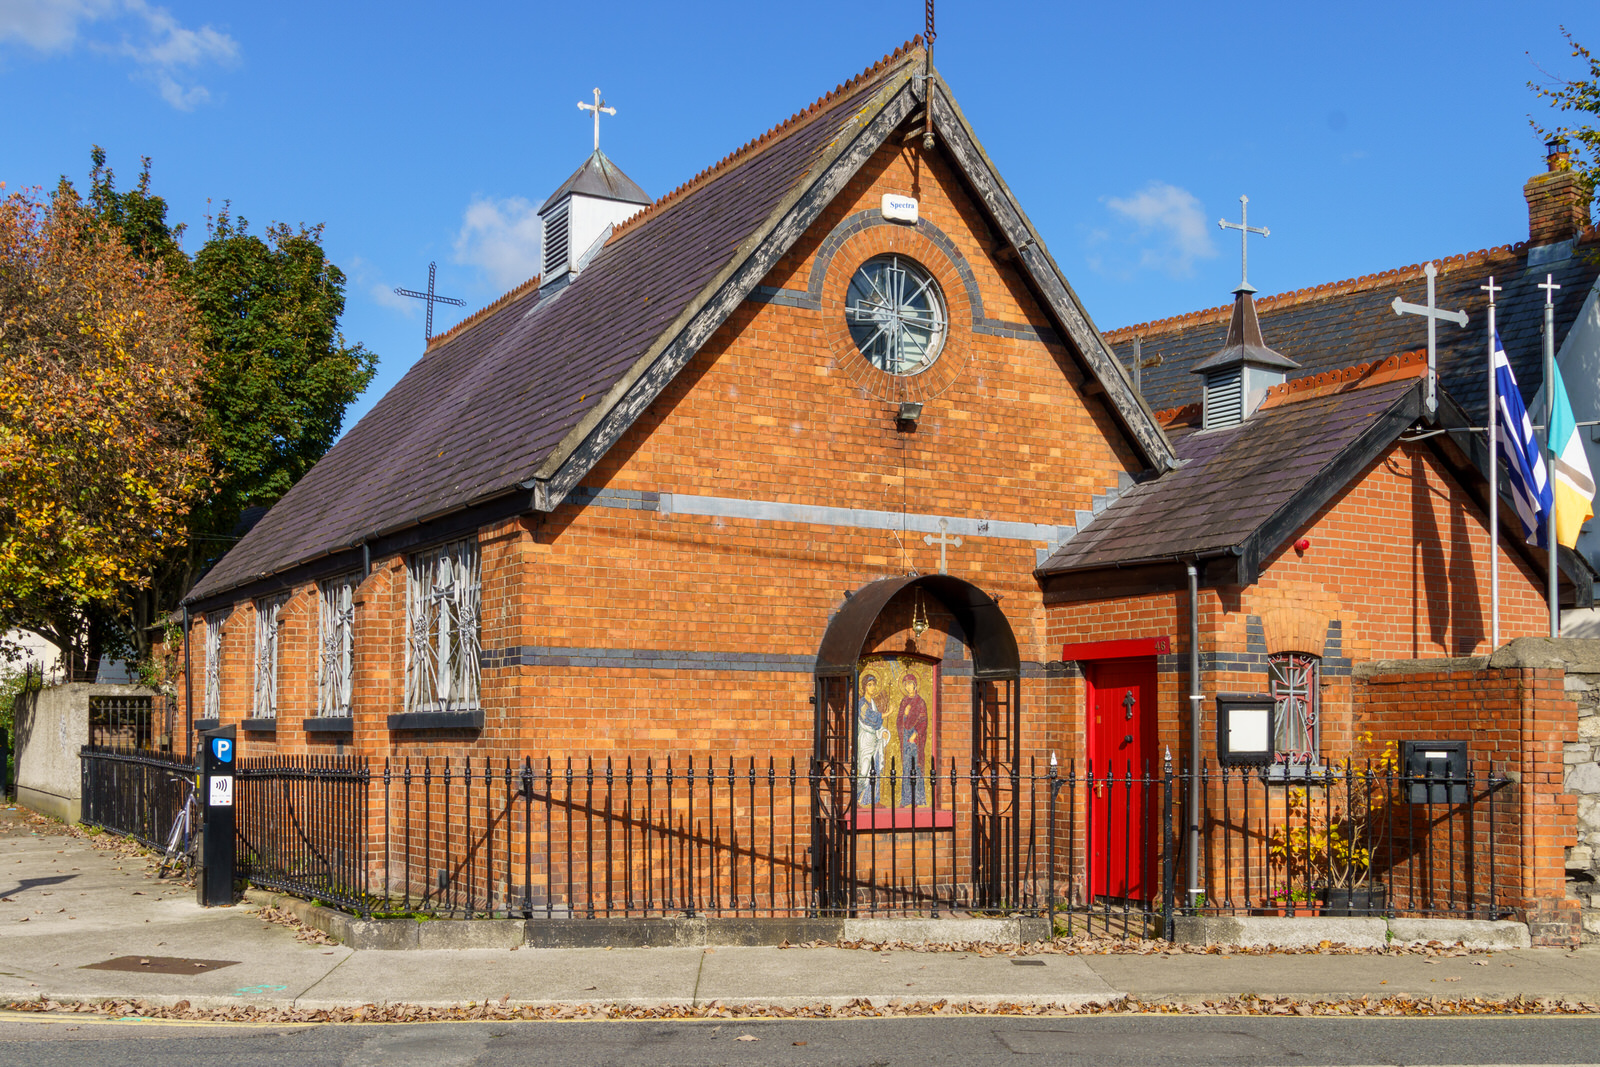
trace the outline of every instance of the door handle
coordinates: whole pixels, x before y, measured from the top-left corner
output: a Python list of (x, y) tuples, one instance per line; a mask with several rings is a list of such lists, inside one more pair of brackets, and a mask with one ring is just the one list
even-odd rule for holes
[(1132, 735), (1125, 735), (1123, 741), (1123, 745), (1131, 744), (1133, 740)]

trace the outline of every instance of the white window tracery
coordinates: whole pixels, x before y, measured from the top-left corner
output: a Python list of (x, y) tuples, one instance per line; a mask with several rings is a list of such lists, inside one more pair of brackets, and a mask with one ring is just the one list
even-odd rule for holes
[(203, 718), (219, 720), (221, 711), (221, 663), (224, 625), (231, 612), (227, 610), (208, 613), (204, 618), (205, 674), (203, 705)]
[(353, 636), (354, 594), (361, 577), (356, 574), (348, 574), (325, 581), (320, 587), (318, 682), (318, 715), (326, 717), (347, 717), (351, 715), (353, 665)]
[(407, 634), (405, 676), (406, 711), (442, 712), (475, 709), (479, 706), (480, 599), (481, 595), (480, 557), (477, 542), (463, 539), (412, 555), (408, 561), (407, 592)]
[(285, 594), (261, 599), (256, 602), (256, 628), (253, 718), (276, 718), (278, 702), (278, 656), (282, 609), (289, 599)]
[(1319, 657), (1303, 653), (1285, 652), (1269, 656), (1270, 691), (1275, 703), (1276, 732), (1275, 746), (1279, 763), (1299, 767), (1311, 767), (1317, 763), (1320, 751), (1320, 706)]

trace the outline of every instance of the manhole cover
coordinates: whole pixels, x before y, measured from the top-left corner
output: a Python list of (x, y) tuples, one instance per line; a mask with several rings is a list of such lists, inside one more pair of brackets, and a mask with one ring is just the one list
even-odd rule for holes
[(79, 969), (90, 969), (167, 974), (199, 974), (237, 964), (241, 961), (216, 960), (175, 957), (133, 955), (118, 957), (98, 963), (85, 965)]

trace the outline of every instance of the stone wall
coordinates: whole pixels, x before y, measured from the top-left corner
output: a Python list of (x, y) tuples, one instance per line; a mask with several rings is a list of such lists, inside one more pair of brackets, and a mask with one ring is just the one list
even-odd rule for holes
[(80, 816), (82, 782), (79, 749), (89, 741), (89, 706), (91, 697), (154, 695), (148, 687), (134, 685), (70, 683), (23, 695), (17, 699), (15, 720), (17, 800), (23, 806), (68, 822), (77, 822)]
[(1565, 849), (1567, 895), (1581, 906), (1581, 940), (1587, 943), (1600, 943), (1600, 639), (1574, 639), (1520, 638), (1496, 653), (1496, 659), (1514, 657), (1524, 666), (1564, 668), (1566, 696), (1577, 705), (1576, 730), (1563, 741), (1564, 791), (1576, 799), (1576, 823), (1573, 838)]

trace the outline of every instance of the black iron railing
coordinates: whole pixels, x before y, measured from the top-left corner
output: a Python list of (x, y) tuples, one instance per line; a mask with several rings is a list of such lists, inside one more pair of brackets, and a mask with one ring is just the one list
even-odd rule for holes
[[(621, 762), (590, 759), (385, 762), (379, 770), (361, 760), (294, 757), (240, 762), (235, 805), (241, 869), (253, 882), (333, 903), (362, 914), (543, 918), (1021, 915), (1052, 916), (1058, 933), (1169, 937), (1178, 914), (1307, 913), (1496, 918), (1506, 915), (1503, 872), (1515, 870), (1518, 827), (1503, 776), (1411, 781), (1389, 764), (1282, 770), (1204, 768), (1197, 817), (1184, 809), (1191, 778), (1167, 768), (1025, 764), (1002, 774), (945, 764), (917, 793), (791, 761), (743, 759)], [(156, 844), (183, 793), (165, 786), (192, 768), (136, 753), (84, 749), (85, 819)], [(887, 808), (885, 795), (907, 801)]]
[(163, 848), (175, 819), (187, 797), (196, 772), (193, 766), (138, 749), (85, 746), (80, 751), (82, 801), (81, 822), (128, 836), (154, 848)]
[(240, 761), (235, 776), (235, 815), (238, 874), (258, 885), (287, 891), (370, 915), (376, 903), (369, 892), (369, 839), (368, 830), (370, 774), (364, 760), (333, 757), (273, 757)]

